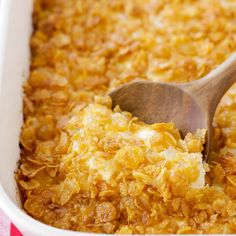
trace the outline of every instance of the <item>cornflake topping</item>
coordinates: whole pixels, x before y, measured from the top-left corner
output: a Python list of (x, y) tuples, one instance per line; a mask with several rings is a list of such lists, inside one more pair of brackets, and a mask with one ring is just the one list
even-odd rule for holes
[(200, 129), (182, 138), (174, 124), (166, 123), (147, 125), (118, 107), (112, 108), (111, 99), (106, 95), (115, 88), (123, 84), (137, 79), (167, 82), (187, 82), (201, 78), (221, 63), (236, 50), (236, 0), (184, 0), (180, 1), (148, 0), (35, 0), (33, 17), (34, 31), (31, 41), (32, 58), (30, 76), (24, 87), (24, 123), (20, 137), (21, 151), (20, 165), (16, 177), (21, 192), (25, 211), (37, 220), (59, 228), (87, 232), (127, 234), (199, 234), (236, 233), (236, 86), (232, 87), (223, 99), (217, 111), (214, 121), (214, 150), (211, 154), (209, 164), (203, 163), (202, 156), (207, 131)]

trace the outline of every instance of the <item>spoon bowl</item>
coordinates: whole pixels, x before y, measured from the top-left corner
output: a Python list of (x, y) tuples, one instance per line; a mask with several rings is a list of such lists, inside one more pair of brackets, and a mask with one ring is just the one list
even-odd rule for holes
[(195, 132), (199, 128), (203, 128), (207, 129), (207, 117), (203, 108), (197, 103), (196, 99), (186, 92), (180, 84), (163, 83), (144, 81), (135, 81), (125, 85), (112, 92), (110, 95), (112, 98), (113, 106), (120, 105), (120, 109), (130, 112), (141, 120), (148, 124), (167, 122), (174, 123), (180, 130), (182, 135), (185, 136), (189, 132)]
[(212, 123), (216, 108), (222, 97), (225, 93), (232, 85), (236, 80), (236, 54), (233, 54), (232, 56), (217, 68), (201, 79), (193, 82), (180, 84), (178, 83), (165, 83), (146, 81), (135, 81), (124, 85), (114, 90), (110, 94), (114, 106), (119, 105), (122, 110), (128, 111), (141, 120), (148, 124), (165, 122), (166, 123), (170, 122), (174, 123), (184, 137), (189, 132), (193, 133), (198, 129), (207, 129), (207, 139), (204, 152), (204, 159), (208, 158), (211, 149), (213, 129)]

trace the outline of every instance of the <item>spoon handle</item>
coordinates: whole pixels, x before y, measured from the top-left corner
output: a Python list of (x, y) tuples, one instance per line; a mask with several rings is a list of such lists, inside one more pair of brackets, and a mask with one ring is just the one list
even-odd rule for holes
[(187, 85), (186, 83), (186, 86), (187, 92), (191, 94), (193, 96), (198, 98), (199, 104), (207, 109), (208, 109), (209, 113), (214, 113), (217, 106), (219, 102), (228, 89), (236, 82), (236, 53), (231, 56), (223, 63), (214, 70), (200, 80), (192, 82)]

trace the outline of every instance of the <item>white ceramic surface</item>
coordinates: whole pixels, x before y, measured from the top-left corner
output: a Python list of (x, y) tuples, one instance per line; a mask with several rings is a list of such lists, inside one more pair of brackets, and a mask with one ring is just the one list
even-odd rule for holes
[[(25, 236), (72, 236), (85, 235), (85, 233), (81, 233), (57, 229), (38, 222), (26, 214), (21, 208), (17, 195), (16, 186), (14, 178), (14, 172), (16, 169), (16, 164), (19, 158), (19, 135), (22, 123), (22, 82), (27, 77), (29, 65), (29, 40), (31, 33), (31, 22), (32, 4), (33, 0), (1, 0), (0, 17), (0, 207)], [(95, 234), (86, 234), (90, 236)]]

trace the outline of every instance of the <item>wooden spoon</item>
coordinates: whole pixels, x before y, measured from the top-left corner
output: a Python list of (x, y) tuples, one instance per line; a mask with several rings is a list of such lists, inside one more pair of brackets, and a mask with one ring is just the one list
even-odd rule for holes
[(222, 64), (203, 78), (199, 80), (187, 83), (180, 84), (176, 83), (165, 83), (146, 81), (136, 81), (123, 85), (110, 93), (113, 102), (113, 106), (120, 105), (121, 109), (130, 112), (144, 122), (149, 124), (153, 123), (168, 122), (174, 123), (184, 136), (189, 132), (194, 132), (199, 128), (207, 129), (207, 140), (204, 151), (206, 160), (211, 149), (213, 128), (212, 123), (216, 108), (222, 97), (236, 80), (236, 55), (235, 53)]

